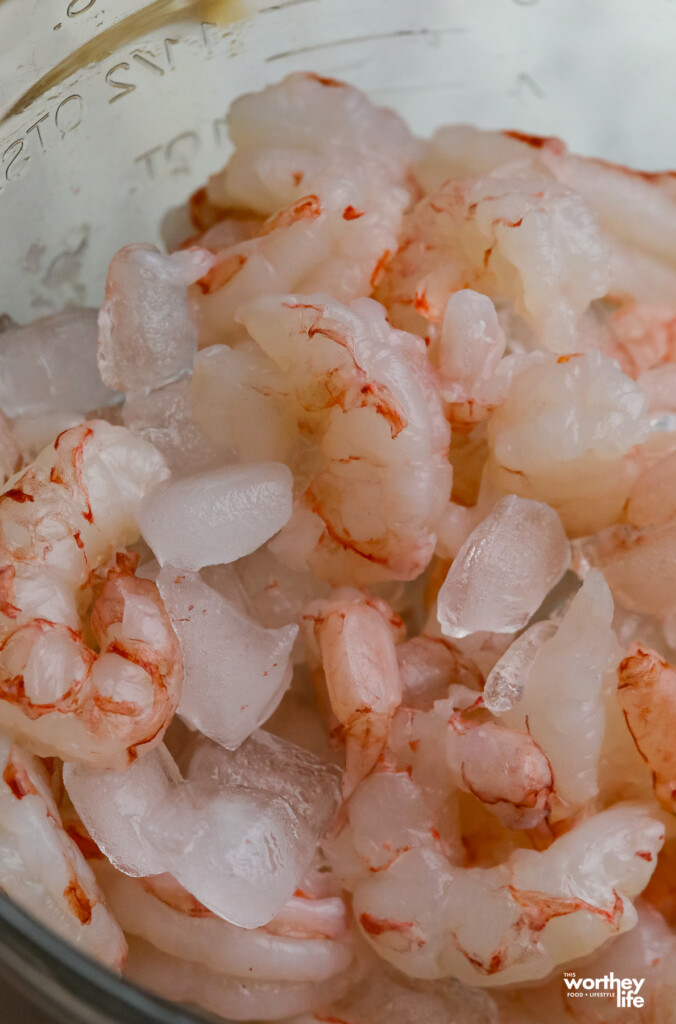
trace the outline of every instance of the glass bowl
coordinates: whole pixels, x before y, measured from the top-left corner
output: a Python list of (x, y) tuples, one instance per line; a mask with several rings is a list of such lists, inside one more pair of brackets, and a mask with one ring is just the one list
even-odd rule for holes
[[(561, 135), (574, 150), (652, 169), (676, 166), (676, 133), (671, 131), (671, 98), (676, 92), (673, 40), (676, 36), (676, 2), (667, 0), (383, 0), (0, 0), (0, 310), (21, 323), (70, 304), (99, 304), (110, 256), (124, 243), (169, 241), (183, 232), (181, 204), (229, 155), (224, 116), (233, 97), (274, 81), (297, 69), (346, 79), (365, 89), (377, 102), (393, 105), (421, 135), (446, 121)], [(144, 994), (65, 944), (0, 896), (0, 972), (40, 1006), (49, 1020), (80, 1024), (183, 1024), (207, 1018)]]

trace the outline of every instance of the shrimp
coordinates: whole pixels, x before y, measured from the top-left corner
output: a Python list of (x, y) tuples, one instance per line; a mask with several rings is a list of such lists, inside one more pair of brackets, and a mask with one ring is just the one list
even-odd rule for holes
[(672, 822), (672, 827), (659, 854), (656, 867), (648, 885), (642, 894), (642, 898), (659, 912), (672, 929), (676, 926), (676, 836), (674, 832)]
[(630, 303), (622, 304), (607, 320), (605, 326), (609, 336), (602, 346), (605, 353), (616, 360), (625, 374), (638, 381), (644, 372), (656, 369), (666, 363), (676, 363), (676, 308)]
[(342, 973), (320, 982), (269, 981), (231, 976), (211, 970), (201, 964), (175, 957), (163, 952), (146, 942), (132, 937), (129, 944), (129, 954), (125, 974), (126, 979), (155, 993), (161, 998), (201, 1007), (221, 1018), (231, 1021), (254, 1021), (281, 1020), (297, 1014), (314, 1011), (342, 997), (360, 974), (354, 966)]
[(350, 864), (350, 852), (357, 860), (345, 879), (346, 888), (352, 891), (360, 878), (385, 869), (403, 853), (420, 846), (436, 847), (448, 853), (449, 845), (439, 810), (429, 802), (423, 789), (407, 772), (382, 765), (359, 784), (348, 802), (345, 833), (338, 835), (334, 846), (328, 845), (328, 854), (337, 872), (345, 877), (345, 867)]
[(459, 788), (476, 796), (508, 829), (529, 829), (539, 824), (549, 813), (554, 781), (551, 765), (542, 748), (528, 735), (492, 722), (473, 722), (456, 712), (451, 716), (445, 742), (446, 757)]
[(511, 302), (516, 312), (528, 322), (543, 347), (559, 354), (578, 351), (578, 320), (594, 300), (607, 293), (607, 254), (594, 213), (580, 196), (542, 174), (529, 177), (496, 177), (452, 179), (405, 216), (399, 248), (386, 267), (374, 294), (387, 306), (392, 324), (425, 336), (438, 330), (450, 294), (467, 287)]
[[(448, 459), (449, 432), (433, 375), (419, 338), (389, 328), (383, 307), (366, 298), (345, 306), (324, 295), (308, 296), (271, 296), (241, 308), (238, 317), (278, 371), (275, 401), (286, 395), (286, 419), (293, 419), (298, 441), (288, 458), (295, 473), (298, 496), (293, 517), (271, 547), (279, 556), (284, 546), (287, 561), (306, 562), (318, 576), (334, 585), (362, 585), (388, 579), (409, 580), (419, 576), (434, 553), (434, 526), (449, 499), (452, 475)], [(253, 413), (243, 392), (236, 409), (249, 418)], [(260, 384), (268, 392), (271, 387), (269, 379)]]
[(286, 1024), (373, 1024), (408, 1024), (423, 1020), (429, 1024), (501, 1024), (496, 1003), (489, 993), (463, 984), (455, 979), (425, 981), (400, 975), (396, 976), (379, 966), (374, 966), (363, 982), (357, 985), (342, 999), (311, 1015), (305, 1015), (289, 1020)]
[(403, 691), (402, 702), (405, 707), (425, 711), (431, 710), (436, 700), (447, 698), (451, 684), (459, 684), (477, 691), (477, 696), (484, 684), (484, 676), (474, 661), (464, 655), (450, 640), (422, 635), (399, 644), (396, 650)]
[(620, 295), (643, 302), (671, 302), (676, 286), (676, 248), (674, 244), (674, 229), (676, 225), (676, 180), (673, 172), (645, 172), (603, 160), (570, 154), (563, 140), (511, 131), (487, 131), (464, 125), (440, 127), (421, 152), (413, 168), (417, 181), (429, 192), (435, 192), (449, 179), (508, 173), (529, 177), (545, 174), (577, 192), (596, 213), (604, 240), (611, 257), (609, 291), (614, 296)]
[[(482, 712), (475, 718), (473, 712), (482, 710), (481, 695), (456, 683), (448, 700), (438, 701), (430, 711), (424, 712), (403, 708), (395, 715), (385, 759), (400, 771), (410, 772), (413, 781), (422, 788), (429, 806), (439, 809), (459, 791), (471, 794), (507, 828), (514, 830), (534, 827), (548, 815), (554, 788), (552, 769), (544, 750), (527, 734), (492, 720)], [(456, 710), (464, 704), (465, 711)]]
[(346, 765), (343, 780), (343, 794), (346, 799), (374, 766), (387, 742), (391, 720), (402, 699), (402, 686), (395, 647), (395, 638), (401, 635), (401, 622), (383, 601), (369, 598), (359, 592), (347, 590), (339, 591), (331, 600), (315, 602), (307, 608), (303, 616), (306, 635), (314, 661), (322, 668), (332, 712), (337, 720), (346, 743)]
[(676, 713), (676, 671), (654, 651), (638, 643), (634, 643), (618, 667), (618, 687), (617, 696), (627, 724), (639, 752), (652, 771), (655, 794), (662, 805), (672, 812), (676, 810), (676, 752), (673, 746), (673, 717)]
[(441, 393), (447, 405), (447, 414), (454, 430), (470, 433), (478, 423), (487, 418), (491, 410), (503, 400), (507, 393), (516, 364), (514, 356), (503, 358), (507, 341), (490, 298), (468, 289), (463, 289), (452, 294), (446, 306), (439, 341), (437, 357)]
[(309, 73), (295, 73), (260, 91), (241, 96), (230, 105), (227, 122), (235, 153), (224, 169), (209, 179), (206, 194), (210, 202), (218, 207), (253, 210), (265, 217), (292, 203), (309, 186), (311, 192), (320, 174), (349, 167), (365, 159), (384, 169), (398, 182), (406, 182), (409, 167), (423, 150), (404, 122), (394, 111), (373, 105), (363, 93), (346, 83)]
[(608, 998), (572, 998), (558, 973), (544, 984), (513, 991), (495, 993), (502, 1024), (540, 1024), (545, 1020), (550, 1024), (570, 1024), (574, 1021), (588, 1024), (671, 1024), (676, 1003), (676, 978), (674, 974), (674, 956), (676, 952), (676, 939), (660, 915), (641, 899), (635, 902), (638, 919), (636, 926), (602, 946), (584, 965), (584, 970), (577, 973), (577, 984), (581, 982), (580, 973), (589, 978), (629, 978), (634, 979), (634, 990), (644, 1000), (641, 1007), (618, 1007), (615, 987), (608, 989)]
[(499, 493), (511, 493), (545, 502), (557, 511), (569, 536), (583, 536), (617, 523), (639, 469), (631, 450), (649, 436), (645, 396), (611, 359), (596, 350), (568, 359), (534, 358), (513, 380), (505, 400), (492, 414), (488, 424), (489, 459), (485, 469), (483, 484), (494, 488)]
[[(293, 897), (294, 906), (283, 911), (266, 926), (253, 929), (241, 928), (220, 919), (198, 903), (170, 876), (163, 874), (161, 888), (156, 877), (141, 881), (128, 878), (102, 861), (95, 865), (97, 876), (117, 919), (126, 933), (143, 939), (162, 951), (231, 978), (300, 983), (325, 981), (347, 970), (353, 960), (353, 940), (348, 929), (345, 905), (341, 899), (314, 901)], [(298, 911), (296, 903), (320, 904), (316, 913)], [(282, 919), (285, 912), (289, 916), (287, 922)]]
[(354, 892), (354, 914), (363, 935), (378, 955), (406, 973), (423, 978), (453, 977), (482, 988), (544, 978), (556, 965), (592, 952), (609, 938), (631, 929), (638, 918), (631, 901), (647, 884), (664, 837), (664, 828), (642, 804), (619, 804), (579, 824), (542, 851), (515, 849), (504, 863), (488, 869), (455, 867), (436, 849), (420, 847), (402, 854), (389, 867), (361, 881)]
[[(237, 338), (236, 308), (268, 292), (329, 293), (343, 303), (369, 294), (385, 260), (395, 250), (403, 213), (410, 201), (406, 171), (418, 148), (406, 126), (393, 112), (375, 107), (354, 88), (343, 83), (329, 84), (313, 75), (296, 74), (261, 92), (242, 97), (232, 105), (227, 122), (236, 150), (224, 169), (208, 181), (207, 201), (225, 210), (240, 210), (267, 218), (255, 238), (219, 248), (215, 269), (202, 280), (200, 347)], [(200, 245), (215, 244), (214, 228), (208, 238), (200, 239)]]
[(180, 649), (154, 583), (134, 577), (135, 559), (118, 550), (139, 538), (134, 513), (144, 493), (166, 475), (165, 464), (154, 448), (121, 428), (96, 421), (67, 430), (24, 471), (9, 481), (0, 496), (0, 542), (2, 554), (2, 603), (0, 607), (0, 723), (35, 753), (83, 762), (91, 766), (123, 768), (160, 741), (179, 701), (182, 676)]
[(122, 969), (127, 949), (123, 934), (111, 913), (91, 869), (75, 844), (64, 831), (45, 770), (38, 760), (24, 750), (5, 733), (0, 730), (0, 888), (26, 910), (66, 940), (117, 971)]
[(555, 782), (555, 817), (564, 818), (597, 796), (599, 789), (599, 761), (606, 723), (604, 693), (604, 679), (617, 649), (616, 641), (612, 631), (613, 603), (609, 589), (600, 573), (594, 572), (587, 576), (582, 587), (575, 596), (555, 633), (540, 645), (532, 662), (523, 666), (523, 692), (519, 701), (498, 716), (505, 725), (528, 733), (542, 749), (550, 762)]
[(593, 536), (580, 538), (574, 544), (573, 562), (577, 572), (582, 575), (593, 567), (602, 571), (617, 601), (630, 612), (654, 616), (663, 625), (676, 614), (676, 590), (674, 574), (668, 568), (676, 559), (676, 453), (672, 452), (653, 462), (643, 466), (636, 476), (622, 511), (622, 522)]

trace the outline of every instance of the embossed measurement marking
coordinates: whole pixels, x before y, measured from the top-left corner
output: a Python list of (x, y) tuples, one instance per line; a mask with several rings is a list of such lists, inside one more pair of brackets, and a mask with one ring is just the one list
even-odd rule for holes
[(143, 169), (147, 178), (152, 181), (169, 174), (173, 175), (189, 173), (192, 161), (202, 150), (208, 144), (218, 147), (222, 146), (227, 136), (226, 117), (214, 118), (209, 126), (202, 129), (191, 129), (174, 136), (166, 142), (153, 147), (135, 158), (134, 163)]
[[(141, 83), (140, 79), (134, 80), (133, 72), (139, 68), (143, 71), (162, 76), (176, 67), (176, 60), (173, 50), (181, 43), (180, 39), (168, 37), (154, 47), (139, 49), (132, 53), (129, 60), (122, 61), (109, 68), (105, 75), (105, 82), (117, 92), (107, 100), (110, 104), (114, 103), (135, 92)], [(203, 21), (200, 26), (201, 43), (210, 51), (212, 41), (211, 33), (218, 29), (217, 25)], [(148, 52), (152, 52), (152, 56), (148, 56)]]
[[(67, 95), (45, 102), (39, 114), (31, 113), (31, 120), (0, 141), (0, 193), (24, 175), (33, 159), (47, 152), (53, 144), (77, 129), (86, 119), (88, 105), (80, 92), (73, 91)], [(152, 78), (159, 79), (182, 65), (181, 43), (196, 45), (210, 54), (215, 43), (229, 33), (214, 23), (205, 21), (184, 36), (170, 36), (135, 47), (124, 60), (100, 71), (106, 87), (114, 93), (107, 98), (107, 103), (114, 103), (133, 93)], [(185, 163), (191, 142), (186, 135), (169, 141), (163, 148), (166, 152), (166, 160), (176, 174)], [(76, 17), (93, 7), (97, 0), (71, 0), (66, 10), (69, 17)], [(186, 56), (192, 52), (186, 49)]]
[(67, 7), (66, 13), (68, 18), (74, 18), (84, 13), (92, 8), (96, 4), (97, 0), (70, 0)]
[(0, 192), (10, 183), (20, 177), (34, 156), (45, 153), (54, 139), (62, 138), (79, 127), (83, 118), (84, 103), (83, 98), (79, 93), (72, 93), (32, 120), (19, 136), (8, 142), (0, 143)]

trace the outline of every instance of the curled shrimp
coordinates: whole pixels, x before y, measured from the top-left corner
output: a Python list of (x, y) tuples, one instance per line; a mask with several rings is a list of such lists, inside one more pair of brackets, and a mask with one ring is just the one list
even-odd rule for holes
[(673, 453), (654, 464), (639, 476), (625, 504), (624, 517), (628, 521), (576, 541), (573, 548), (573, 563), (579, 573), (583, 574), (593, 567), (602, 571), (616, 601), (630, 612), (653, 616), (662, 623), (676, 615), (676, 587), (673, 573), (665, 570), (676, 559), (676, 497), (671, 470), (676, 457)]
[(410, 200), (407, 171), (419, 145), (396, 113), (376, 106), (347, 83), (331, 83), (313, 74), (294, 74), (263, 91), (239, 98), (232, 106), (227, 121), (235, 149), (226, 167), (210, 179), (205, 193), (199, 196), (207, 224), (221, 211), (230, 217), (242, 213), (255, 228), (251, 218), (260, 217), (256, 236), (228, 245), (233, 230), (214, 228), (199, 243), (217, 248), (217, 264), (201, 283), (201, 346), (232, 340), (241, 330), (234, 321), (238, 305), (270, 292), (329, 292), (344, 303), (369, 294), (385, 260), (396, 248), (403, 212)]
[[(213, 971), (235, 978), (266, 981), (321, 982), (340, 974), (349, 967), (353, 957), (353, 942), (348, 929), (345, 904), (338, 898), (314, 901), (293, 896), (291, 904), (266, 926), (253, 929), (245, 929), (221, 920), (196, 901), (169, 874), (142, 880), (131, 879), (119, 873), (103, 861), (95, 865), (97, 876), (115, 914), (126, 933), (143, 939), (169, 955), (200, 964)], [(317, 902), (315, 912), (297, 907), (299, 903), (311, 905)]]
[(639, 752), (652, 771), (654, 791), (661, 804), (670, 811), (676, 810), (676, 753), (673, 742), (673, 729), (676, 712), (676, 671), (657, 653), (639, 643), (634, 643), (618, 667), (618, 699), (627, 724)]
[(445, 743), (446, 757), (461, 789), (473, 794), (509, 829), (530, 829), (539, 824), (549, 812), (554, 783), (551, 765), (545, 753), (529, 734), (506, 728), (495, 722), (475, 722), (456, 712), (451, 717)]
[(322, 667), (331, 710), (338, 722), (346, 744), (346, 765), (343, 780), (343, 794), (346, 798), (374, 766), (387, 742), (391, 720), (402, 699), (402, 686), (394, 640), (401, 634), (402, 623), (391, 611), (385, 602), (367, 597), (362, 593), (345, 589), (337, 592), (334, 598), (314, 603), (307, 608), (303, 616), (306, 634), (315, 663)]
[(607, 339), (602, 346), (604, 351), (619, 362), (623, 372), (634, 379), (639, 379), (642, 373), (676, 361), (676, 308), (628, 302), (620, 306), (606, 321)]
[(66, 940), (116, 970), (122, 969), (126, 955), (126, 943), (89, 866), (75, 843), (64, 831), (44, 767), (5, 733), (0, 730), (0, 886), (7, 895)]
[(0, 527), (2, 598), (0, 609), (0, 723), (37, 754), (84, 762), (94, 767), (124, 767), (160, 740), (178, 704), (182, 679), (180, 649), (154, 583), (134, 577), (135, 559), (117, 550), (139, 538), (134, 513), (144, 493), (167, 473), (163, 461), (152, 445), (132, 437), (126, 430), (97, 421), (67, 430), (22, 473), (8, 482), (0, 497)]
[(585, 536), (616, 523), (636, 477), (638, 467), (632, 449), (649, 436), (645, 397), (633, 380), (623, 374), (615, 362), (596, 349), (587, 353), (555, 359), (536, 352), (514, 378), (504, 401), (491, 415), (488, 425), (489, 456), (483, 482), (501, 493), (510, 493), (548, 503), (557, 511), (569, 536)]
[(129, 945), (129, 954), (125, 975), (128, 980), (154, 992), (163, 999), (202, 1007), (218, 1017), (233, 1021), (248, 1021), (287, 1020), (298, 1014), (311, 1013), (342, 997), (359, 976), (359, 969), (351, 966), (346, 971), (319, 982), (270, 981), (259, 979), (235, 977), (212, 970), (200, 963), (172, 956), (142, 940), (131, 937)]
[(437, 848), (419, 847), (404, 853), (383, 870), (359, 882), (354, 893), (354, 913), (363, 935), (380, 956), (409, 975), (426, 978), (455, 977), (466, 983), (484, 987), (543, 979), (560, 962), (592, 952), (609, 938), (632, 928), (638, 918), (631, 901), (646, 886), (664, 837), (664, 826), (641, 804), (619, 804), (582, 822), (543, 850), (515, 849), (504, 862), (490, 868), (462, 868), (451, 864)]
[(449, 433), (433, 373), (419, 338), (390, 328), (383, 307), (369, 299), (360, 299), (347, 307), (324, 295), (304, 296), (267, 296), (240, 309), (237, 315), (278, 372), (276, 385), (267, 374), (236, 396), (243, 416), (251, 414), (248, 399), (251, 390), (270, 395), (269, 402), (282, 401), (284, 423), (292, 422), (297, 438), (286, 459), (294, 470), (297, 499), (293, 517), (274, 543), (279, 554), (283, 544), (288, 560), (305, 558), (317, 576), (335, 585), (363, 585), (387, 579), (407, 580), (416, 578), (431, 560), (435, 543), (434, 527), (450, 495), (451, 469), (448, 463)]
[(594, 299), (602, 297), (607, 290), (607, 254), (594, 213), (581, 197), (547, 176), (535, 174), (529, 177), (496, 177), (451, 179), (405, 215), (399, 249), (385, 269), (375, 294), (388, 308), (393, 324), (426, 336), (437, 333), (450, 295), (466, 287), (509, 301), (535, 332), (543, 347), (562, 353), (577, 351), (577, 321)]
[[(457, 683), (451, 687), (451, 698), (437, 702), (428, 712), (403, 708), (396, 713), (385, 758), (400, 771), (410, 772), (414, 781), (424, 789), (429, 805), (440, 807), (459, 790), (471, 794), (506, 827), (513, 830), (533, 828), (547, 817), (554, 788), (553, 772), (548, 757), (530, 735), (489, 719), (483, 711), (480, 694)], [(464, 704), (465, 711), (456, 710), (456, 704)]]

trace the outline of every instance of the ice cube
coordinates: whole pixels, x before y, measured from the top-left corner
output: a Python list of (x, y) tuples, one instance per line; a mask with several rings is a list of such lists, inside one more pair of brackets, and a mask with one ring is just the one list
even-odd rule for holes
[(291, 516), (293, 479), (288, 467), (277, 463), (259, 463), (247, 465), (234, 465), (178, 480), (156, 489), (141, 504), (137, 517), (141, 531), (161, 565), (169, 563), (186, 570), (197, 570), (205, 566), (231, 562), (252, 552), (281, 529)]
[(443, 633), (450, 637), (460, 638), (479, 631), (509, 633), (522, 628), (566, 570), (570, 560), (570, 546), (557, 513), (546, 504), (509, 495), (497, 503), (489, 515), (474, 529), (454, 560), (439, 593), (437, 614)]
[(303, 611), (312, 601), (329, 597), (331, 587), (319, 579), (308, 569), (293, 569), (283, 563), (267, 546), (263, 546), (250, 555), (238, 561), (234, 569), (260, 621), (267, 627), (277, 627), (292, 621), (299, 621)]
[(96, 309), (67, 309), (22, 327), (10, 328), (2, 334), (0, 349), (0, 407), (8, 417), (37, 416), (58, 412), (84, 412), (97, 406), (104, 407), (119, 401), (121, 397), (102, 383), (97, 366), (97, 313)]
[(217, 445), (204, 434), (192, 416), (190, 401), (190, 379), (186, 377), (146, 394), (138, 394), (128, 399), (123, 408), (123, 424), (134, 434), (154, 444), (163, 455), (174, 477), (192, 474), (232, 461), (232, 457), (227, 450)]
[(214, 260), (209, 252), (199, 249), (183, 251), (167, 257), (150, 245), (131, 245), (119, 250), (110, 264), (106, 286), (106, 297), (99, 316), (98, 364), (102, 379), (111, 387), (130, 393), (163, 385), (190, 367), (197, 349), (197, 329), (187, 289), (209, 270)]
[(71, 801), (87, 830), (99, 848), (116, 868), (128, 875), (143, 876), (161, 873), (166, 870), (164, 857), (146, 838), (144, 828), (146, 817), (155, 806), (168, 800), (181, 783), (181, 777), (167, 749), (160, 745), (137, 761), (125, 772), (92, 770), (80, 764), (65, 763), (63, 767), (63, 781)]
[(556, 623), (547, 620), (535, 623), (514, 641), (492, 669), (487, 678), (483, 694), (484, 705), (491, 713), (500, 713), (508, 711), (520, 701), (523, 694), (527, 677), (542, 644), (553, 637), (557, 630)]
[(257, 730), (233, 752), (206, 739), (199, 738), (187, 769), (187, 780), (199, 780), (206, 786), (208, 780), (216, 792), (220, 786), (245, 786), (264, 791), (284, 798), (298, 817), (317, 839), (321, 837), (334, 815), (340, 801), (340, 772), (338, 768), (292, 743), (262, 730)]
[(299, 628), (292, 624), (277, 630), (267, 630), (210, 587), (196, 573), (185, 573), (166, 565), (158, 575), (157, 584), (180, 643), (184, 662), (184, 684), (179, 713), (188, 723), (224, 746), (234, 749), (275, 710), (289, 684), (291, 678), (290, 655)]
[(263, 622), (261, 617), (257, 612), (241, 582), (234, 564), (222, 564), (204, 567), (199, 574), (202, 580), (243, 614), (254, 619), (267, 627), (271, 625), (274, 627), (287, 625), (291, 616), (278, 623), (271, 624)]
[(146, 818), (145, 832), (165, 859), (166, 867), (183, 886), (212, 912), (236, 925), (250, 929), (265, 924), (282, 908), (298, 886), (314, 852), (315, 842), (286, 801), (279, 797), (253, 789), (224, 787), (215, 792), (211, 786), (202, 787), (194, 781), (168, 797)]

